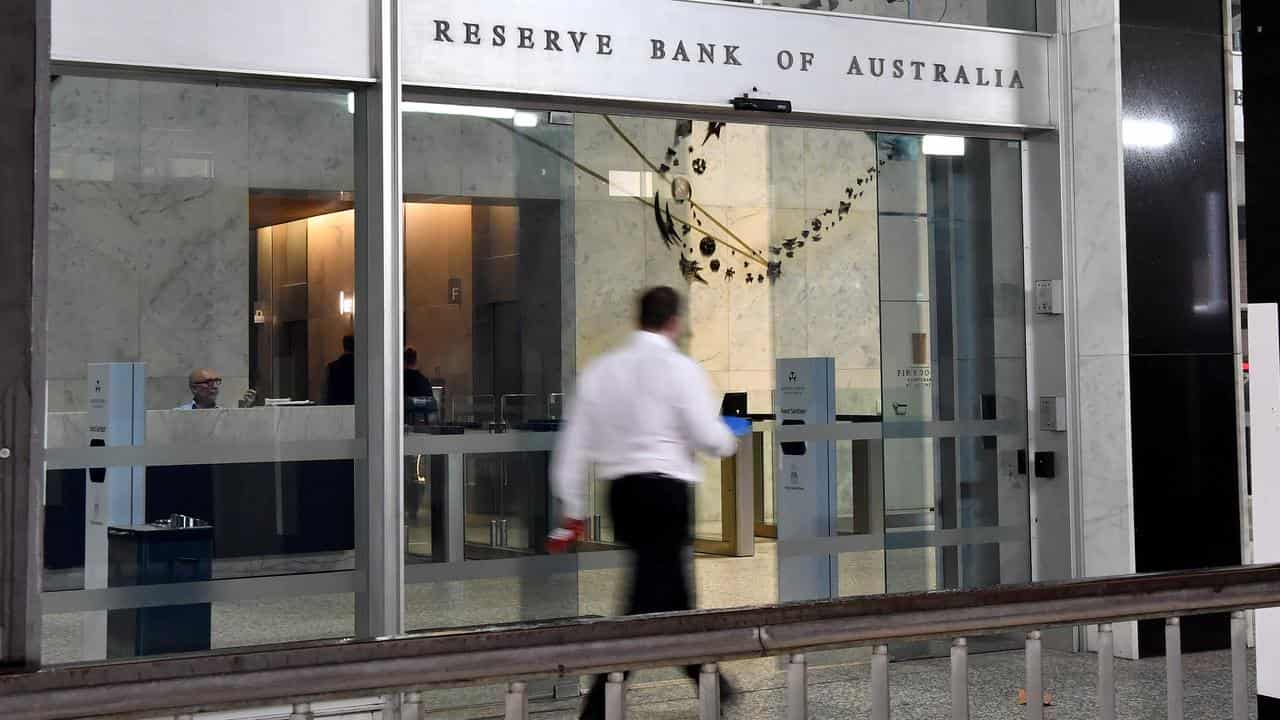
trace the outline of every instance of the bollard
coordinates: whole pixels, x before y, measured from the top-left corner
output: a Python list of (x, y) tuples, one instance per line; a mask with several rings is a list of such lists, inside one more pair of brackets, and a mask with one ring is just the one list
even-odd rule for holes
[(967, 640), (963, 638), (956, 638), (951, 649), (951, 682), (952, 720), (969, 720), (968, 667)]
[(698, 695), (700, 720), (719, 720), (720, 714), (719, 674), (717, 665), (713, 663), (703, 664), (699, 677), (699, 686)]
[(606, 720), (626, 720), (626, 707), (625, 698), (626, 690), (624, 673), (616, 672), (608, 674), (606, 686)]
[(788, 720), (807, 720), (808, 713), (807, 696), (807, 661), (805, 655), (799, 653), (788, 656), (786, 663), (786, 695), (787, 709), (786, 713)]
[(886, 645), (878, 645), (873, 650), (871, 670), (872, 720), (890, 720), (890, 701), (888, 671), (888, 649)]

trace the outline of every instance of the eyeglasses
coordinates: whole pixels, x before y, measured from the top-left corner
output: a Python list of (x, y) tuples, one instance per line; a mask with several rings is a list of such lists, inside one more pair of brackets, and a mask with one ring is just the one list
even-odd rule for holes
[(212, 378), (192, 383), (193, 386), (214, 387), (220, 387), (223, 382), (222, 378)]

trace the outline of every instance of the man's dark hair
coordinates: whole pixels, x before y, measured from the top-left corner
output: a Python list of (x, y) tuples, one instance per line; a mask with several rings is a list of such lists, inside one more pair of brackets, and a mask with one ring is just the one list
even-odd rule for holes
[(414, 347), (410, 346), (405, 348), (404, 353), (404, 364), (407, 366), (412, 366), (417, 364), (418, 360), (418, 353)]
[(355, 349), (355, 339), (353, 335), (347, 335), (342, 338), (342, 346), (345, 353), (354, 353)]
[(672, 288), (668, 286), (656, 286), (645, 291), (642, 295), (639, 302), (639, 325), (641, 329), (649, 331), (658, 331), (664, 328), (672, 319), (681, 313), (681, 302), (680, 295)]

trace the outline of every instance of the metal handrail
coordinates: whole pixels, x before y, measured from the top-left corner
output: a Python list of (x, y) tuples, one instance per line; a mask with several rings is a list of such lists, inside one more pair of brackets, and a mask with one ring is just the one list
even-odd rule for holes
[(961, 638), (1053, 627), (1206, 614), (1280, 605), (1280, 564), (1223, 569), (995, 587), (976, 590), (902, 594), (724, 610), (449, 631), (366, 641), (318, 642), (114, 664), (68, 666), (0, 677), (0, 717), (15, 720), (146, 715), (358, 696), (411, 689), (489, 683), (547, 676), (571, 676), (672, 665), (709, 664), (731, 659), (801, 653), (811, 650), (933, 638)]

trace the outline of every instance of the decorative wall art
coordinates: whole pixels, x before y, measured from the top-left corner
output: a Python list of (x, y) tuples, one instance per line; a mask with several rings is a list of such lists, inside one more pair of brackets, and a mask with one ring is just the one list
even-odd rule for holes
[[(673, 179), (671, 184), (673, 197), (678, 203), (688, 202), (691, 217), (702, 237), (697, 244), (697, 250), (704, 258), (717, 258), (725, 248), (732, 254), (742, 251), (749, 259), (743, 266), (749, 269), (752, 262), (765, 268), (766, 273), (746, 273), (745, 282), (764, 285), (766, 280), (775, 281), (783, 274), (783, 259), (792, 259), (809, 243), (821, 243), (824, 234), (835, 230), (850, 217), (854, 200), (862, 198), (888, 162), (895, 159), (896, 149), (891, 147), (887, 154), (850, 181), (841, 194), (833, 197), (834, 204), (806, 221), (796, 234), (769, 245), (769, 252), (775, 257), (771, 260), (762, 256), (693, 199), (696, 190), (689, 179), (683, 176)], [(692, 249), (676, 237), (669, 203), (659, 212), (660, 195), (655, 193), (653, 205), (657, 227), (668, 248), (679, 247), (681, 251), (679, 262), (682, 273), (688, 280), (705, 283), (706, 279), (698, 272), (702, 267), (684, 253)], [(607, 114), (604, 119), (612, 129), (646, 166), (665, 178), (672, 169), (667, 163), (655, 165)], [(692, 130), (692, 121), (677, 122), (672, 145), (666, 148), (665, 159), (678, 163), (679, 147)], [(720, 141), (727, 123), (709, 121), (700, 149), (689, 148), (691, 153), (701, 153), (709, 141)], [(702, 176), (710, 169), (707, 157), (697, 154), (690, 163), (696, 175)], [(728, 237), (722, 237), (702, 229), (702, 215)], [(733, 274), (727, 272), (722, 276), (727, 281), (732, 280)], [(686, 235), (689, 227), (686, 223), (681, 235)]]
[[(767, 256), (756, 250), (698, 202), (695, 182), (712, 169), (708, 155), (708, 144), (721, 142), (727, 122), (708, 122), (700, 144), (687, 144), (694, 132), (694, 121), (686, 120), (676, 121), (671, 144), (666, 147), (661, 162), (651, 160), (609, 114), (601, 117), (612, 131), (646, 167), (665, 181), (671, 197), (664, 199), (660, 190), (654, 192), (652, 200), (640, 196), (634, 199), (652, 209), (654, 222), (665, 248), (678, 252), (677, 264), (682, 275), (689, 282), (708, 284), (704, 271), (716, 273), (726, 282), (732, 282), (737, 274), (731, 266), (718, 273), (727, 252), (731, 258), (741, 253), (744, 259), (744, 282), (767, 286), (783, 275), (786, 261), (796, 259), (799, 252), (822, 241), (851, 217), (853, 204), (871, 189), (882, 168), (900, 154), (895, 146), (832, 195), (832, 204), (806, 220), (797, 230), (767, 244)], [(609, 178), (528, 133), (495, 120), (495, 124), (557, 156), (606, 186), (612, 186)], [(696, 178), (673, 174), (680, 162), (680, 149), (687, 149), (689, 164)], [(765, 272), (751, 271), (752, 264)], [(672, 211), (672, 201), (677, 205), (677, 212)], [(699, 257), (712, 264), (704, 266)]]

